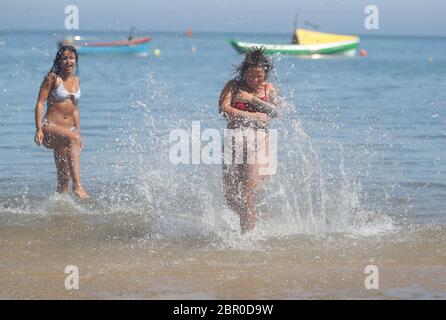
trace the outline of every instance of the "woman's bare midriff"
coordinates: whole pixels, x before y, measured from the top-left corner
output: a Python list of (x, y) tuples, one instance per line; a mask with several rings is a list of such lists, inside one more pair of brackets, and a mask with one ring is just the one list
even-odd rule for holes
[(67, 100), (59, 102), (55, 102), (48, 100), (48, 110), (45, 117), (48, 121), (58, 126), (68, 128), (72, 128), (74, 125), (74, 111), (77, 109), (71, 100)]

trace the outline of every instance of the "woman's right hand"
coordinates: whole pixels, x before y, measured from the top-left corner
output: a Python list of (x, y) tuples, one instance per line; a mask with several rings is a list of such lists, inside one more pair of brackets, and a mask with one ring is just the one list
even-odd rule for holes
[(269, 116), (267, 114), (260, 112), (256, 112), (254, 115), (254, 119), (261, 125), (265, 126), (269, 124)]
[(34, 139), (35, 143), (40, 146), (42, 143), (44, 136), (43, 130), (40, 128), (36, 130), (36, 133)]

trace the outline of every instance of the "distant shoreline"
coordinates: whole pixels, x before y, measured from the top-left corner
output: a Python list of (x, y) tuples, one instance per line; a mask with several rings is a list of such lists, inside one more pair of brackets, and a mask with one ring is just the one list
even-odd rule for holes
[[(53, 33), (62, 34), (67, 33), (71, 34), (100, 33), (110, 33), (127, 34), (130, 30), (88, 30), (84, 29), (80, 30), (69, 30), (63, 29), (55, 30), (39, 29), (35, 30), (29, 29), (20, 29), (0, 28), (0, 33), (22, 32), (27, 33), (31, 32), (42, 33)], [(400, 34), (384, 34), (375, 32), (371, 33), (363, 33), (345, 32), (333, 30), (320, 30), (323, 31), (329, 31), (334, 33), (351, 34), (357, 35), (361, 37), (372, 38), (422, 38), (445, 39), (446, 35), (430, 35), (422, 34), (418, 35)], [(269, 36), (273, 35), (278, 36), (290, 36), (291, 32), (251, 32), (235, 31), (231, 32), (227, 31), (199, 30), (194, 32), (194, 35), (206, 35), (210, 34), (231, 35), (238, 34), (236, 35), (263, 36)], [(186, 30), (138, 30), (133, 33), (136, 34), (176, 34), (180, 35), (185, 34)]]

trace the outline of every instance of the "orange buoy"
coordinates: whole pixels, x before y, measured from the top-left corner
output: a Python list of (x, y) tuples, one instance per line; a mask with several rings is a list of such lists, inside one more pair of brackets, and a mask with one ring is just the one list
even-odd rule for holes
[(360, 56), (364, 57), (367, 56), (367, 51), (365, 49), (361, 49), (360, 52)]

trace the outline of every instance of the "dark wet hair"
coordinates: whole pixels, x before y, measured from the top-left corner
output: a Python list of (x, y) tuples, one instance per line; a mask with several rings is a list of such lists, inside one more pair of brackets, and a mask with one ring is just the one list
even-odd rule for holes
[(274, 67), (270, 59), (265, 54), (265, 47), (253, 47), (246, 52), (244, 61), (240, 65), (235, 68), (235, 72), (237, 73), (237, 80), (243, 80), (246, 72), (249, 68), (253, 67), (258, 68), (262, 68), (265, 72), (266, 78), (268, 78), (270, 73)]
[(59, 76), (61, 76), (62, 71), (61, 64), (61, 60), (65, 51), (68, 51), (74, 53), (76, 60), (76, 69), (75, 73), (78, 77), (79, 73), (78, 58), (78, 55), (77, 51), (72, 45), (68, 45), (67, 44), (60, 46), (56, 54), (56, 56), (54, 60), (53, 65), (48, 74), (53, 73), (54, 73)]

